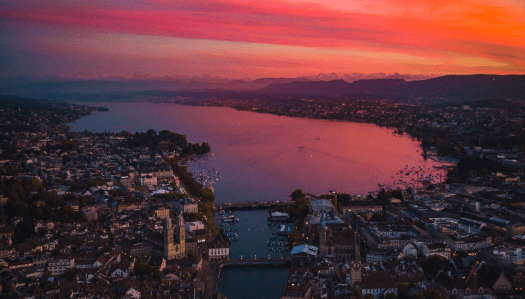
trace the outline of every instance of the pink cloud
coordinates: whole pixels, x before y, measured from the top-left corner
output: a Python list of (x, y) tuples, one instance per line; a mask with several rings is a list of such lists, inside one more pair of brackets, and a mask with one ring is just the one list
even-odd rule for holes
[[(280, 1), (251, 2), (232, 0), (196, 1), (156, 1), (140, 2), (95, 0), (82, 2), (78, 5), (69, 0), (49, 1), (27, 1), (23, 0), (2, 8), (0, 15), (3, 19), (34, 24), (45, 24), (60, 28), (106, 32), (121, 34), (131, 34), (185, 38), (295, 46), (383, 53), (388, 57), (398, 54), (433, 59), (457, 56), (456, 62), (466, 57), (474, 57), (471, 67), (473, 71), (484, 67), (478, 64), (486, 60), (494, 60), (503, 72), (505, 64), (512, 72), (525, 70), (525, 16), (512, 1), (460, 0), (424, 0), (411, 3), (403, 0), (343, 2), (327, 1), (294, 2)], [(446, 70), (452, 66), (446, 64), (439, 67)], [(418, 63), (407, 61), (406, 65), (414, 66)], [(249, 54), (245, 59), (254, 59)]]

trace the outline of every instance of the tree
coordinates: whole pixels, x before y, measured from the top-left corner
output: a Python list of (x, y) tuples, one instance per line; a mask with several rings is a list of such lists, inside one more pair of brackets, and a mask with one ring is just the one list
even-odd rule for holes
[(357, 299), (363, 299), (363, 296), (361, 290), (359, 288), (355, 288), (354, 292), (356, 296)]
[(7, 215), (11, 217), (16, 216), (26, 216), (28, 212), (27, 204), (23, 201), (21, 199), (17, 199), (12, 197), (9, 197), (5, 206), (4, 207), (4, 211)]
[(160, 281), (161, 281), (163, 273), (158, 269), (154, 269), (153, 272), (152, 276), (153, 280)]
[(29, 180), (24, 183), (23, 184), (23, 188), (25, 192), (35, 192), (35, 191), (40, 193), (44, 192), (45, 189), (44, 188), (37, 179), (32, 179), (30, 180)]
[(62, 149), (66, 150), (70, 150), (74, 148), (75, 144), (73, 140), (66, 140), (62, 145)]
[(17, 224), (14, 235), (17, 242), (22, 243), (24, 242), (25, 238), (29, 238), (34, 236), (35, 235), (36, 235), (33, 222), (32, 221), (28, 219), (24, 219)]
[(424, 291), (423, 294), (425, 298), (426, 299), (443, 299), (443, 298), (442, 294), (438, 291), (434, 289), (428, 289)]
[(393, 293), (388, 293), (385, 297), (385, 299), (395, 299), (397, 298), (395, 294)]
[(12, 175), (16, 173), (16, 168), (12, 165), (10, 164), (5, 167), (5, 174), (8, 175)]
[(211, 148), (208, 143), (204, 142), (203, 142), (201, 146), (201, 149), (202, 153), (209, 153), (211, 150)]
[(439, 272), (439, 271), (445, 267), (445, 265), (449, 263), (449, 261), (445, 258), (441, 256), (437, 255), (433, 255), (424, 262), (423, 263), (422, 267), (424, 272), (431, 275), (435, 277)]
[(299, 199), (300, 198), (305, 198), (306, 196), (302, 191), (302, 189), (297, 189), (291, 193), (291, 199), (295, 201)]
[(63, 273), (63, 277), (70, 278), (72, 278), (76, 276), (77, 271), (75, 267), (71, 267), (73, 268), (69, 268)]
[(148, 264), (143, 262), (139, 262), (135, 265), (134, 269), (134, 273), (142, 279), (146, 276), (152, 273), (153, 271), (152, 267)]
[(72, 157), (66, 154), (62, 156), (63, 164), (64, 166), (68, 163), (72, 161)]
[(396, 296), (400, 299), (407, 299), (410, 297), (409, 294), (409, 285), (405, 283), (401, 282), (398, 282), (397, 285), (398, 293), (397, 291), (398, 296)]
[(46, 280), (47, 280), (47, 278), (52, 276), (52, 273), (50, 271), (46, 270), (45, 270), (43, 274), (43, 279)]
[(200, 197), (202, 201), (207, 202), (213, 202), (215, 199), (215, 195), (211, 189), (207, 188), (205, 188), (200, 191), (199, 196)]

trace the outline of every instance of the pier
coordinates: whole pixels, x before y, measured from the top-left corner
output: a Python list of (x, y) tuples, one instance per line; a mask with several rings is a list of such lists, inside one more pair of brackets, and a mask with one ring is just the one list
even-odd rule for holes
[(223, 203), (219, 203), (215, 202), (214, 204), (215, 210), (236, 210), (259, 209), (265, 209), (276, 208), (278, 205), (291, 206), (295, 205), (295, 201), (285, 200), (281, 201), (263, 201), (257, 202), (251, 201), (239, 202)]

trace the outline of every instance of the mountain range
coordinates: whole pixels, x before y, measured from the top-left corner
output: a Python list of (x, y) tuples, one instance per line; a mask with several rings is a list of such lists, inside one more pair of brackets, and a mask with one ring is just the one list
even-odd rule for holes
[(401, 98), (414, 98), (418, 97), (427, 98), (437, 97), (444, 98), (523, 98), (525, 94), (525, 75), (448, 75), (440, 77), (424, 80), (408, 82), (402, 79), (387, 79), (361, 80), (350, 83), (342, 80), (306, 82), (296, 82), (284, 84), (271, 84), (264, 88), (257, 90), (258, 93), (264, 94), (286, 96), (340, 96), (364, 93), (372, 95)]
[(341, 79), (326, 81), (314, 81), (304, 78), (262, 78), (250, 81), (244, 80), (198, 80), (176, 79), (78, 80), (60, 80), (34, 81), (23, 79), (9, 79), (0, 80), (0, 95), (14, 95), (39, 98), (70, 99), (84, 100), (91, 99), (111, 100), (112, 97), (119, 100), (124, 100), (128, 97), (134, 98), (144, 96), (168, 97), (179, 96), (198, 99), (215, 98), (224, 98), (249, 99), (255, 97), (318, 97), (323, 96), (338, 97), (343, 96), (404, 99), (415, 98), (444, 98), (455, 99), (488, 98), (523, 99), (525, 95), (525, 75), (449, 75), (429, 79), (409, 81), (402, 79), (366, 79), (349, 82)]

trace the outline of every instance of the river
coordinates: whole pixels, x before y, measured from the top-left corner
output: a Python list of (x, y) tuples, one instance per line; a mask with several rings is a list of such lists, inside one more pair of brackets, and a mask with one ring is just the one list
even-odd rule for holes
[[(250, 298), (254, 299), (279, 298), (283, 287), (286, 281), (288, 270), (287, 266), (238, 266), (222, 267), (219, 286), (220, 292), (229, 296), (228, 299), (237, 299)], [(266, 219), (267, 214), (267, 210), (243, 210), (241, 211), (234, 211), (237, 218), (241, 221), (229, 227), (235, 229), (238, 236), (238, 242), (231, 242), (230, 251), (230, 259), (237, 259), (254, 258), (261, 259), (281, 257), (283, 253), (273, 252), (269, 250), (273, 247), (267, 245), (277, 236), (272, 235), (272, 230), (276, 230), (277, 226), (268, 226)]]
[(397, 135), (390, 129), (368, 124), (296, 118), (236, 110), (231, 108), (219, 107), (186, 106), (174, 104), (101, 102), (88, 105), (108, 107), (108, 112), (96, 112), (70, 124), (74, 131), (89, 130), (95, 132), (145, 131), (149, 129), (162, 130), (166, 129), (185, 135), (193, 142), (208, 142), (212, 149), (211, 155), (203, 161), (190, 163), (189, 171), (201, 174), (205, 172), (214, 182), (216, 201), (222, 202), (286, 200), (290, 192), (298, 188), (318, 195), (333, 189), (353, 194), (364, 194), (378, 190), (378, 184), (391, 184), (413, 179), (397, 173), (401, 170), (421, 167), (426, 170), (440, 164), (429, 159), (425, 161), (420, 154), (420, 143), (410, 137)]

